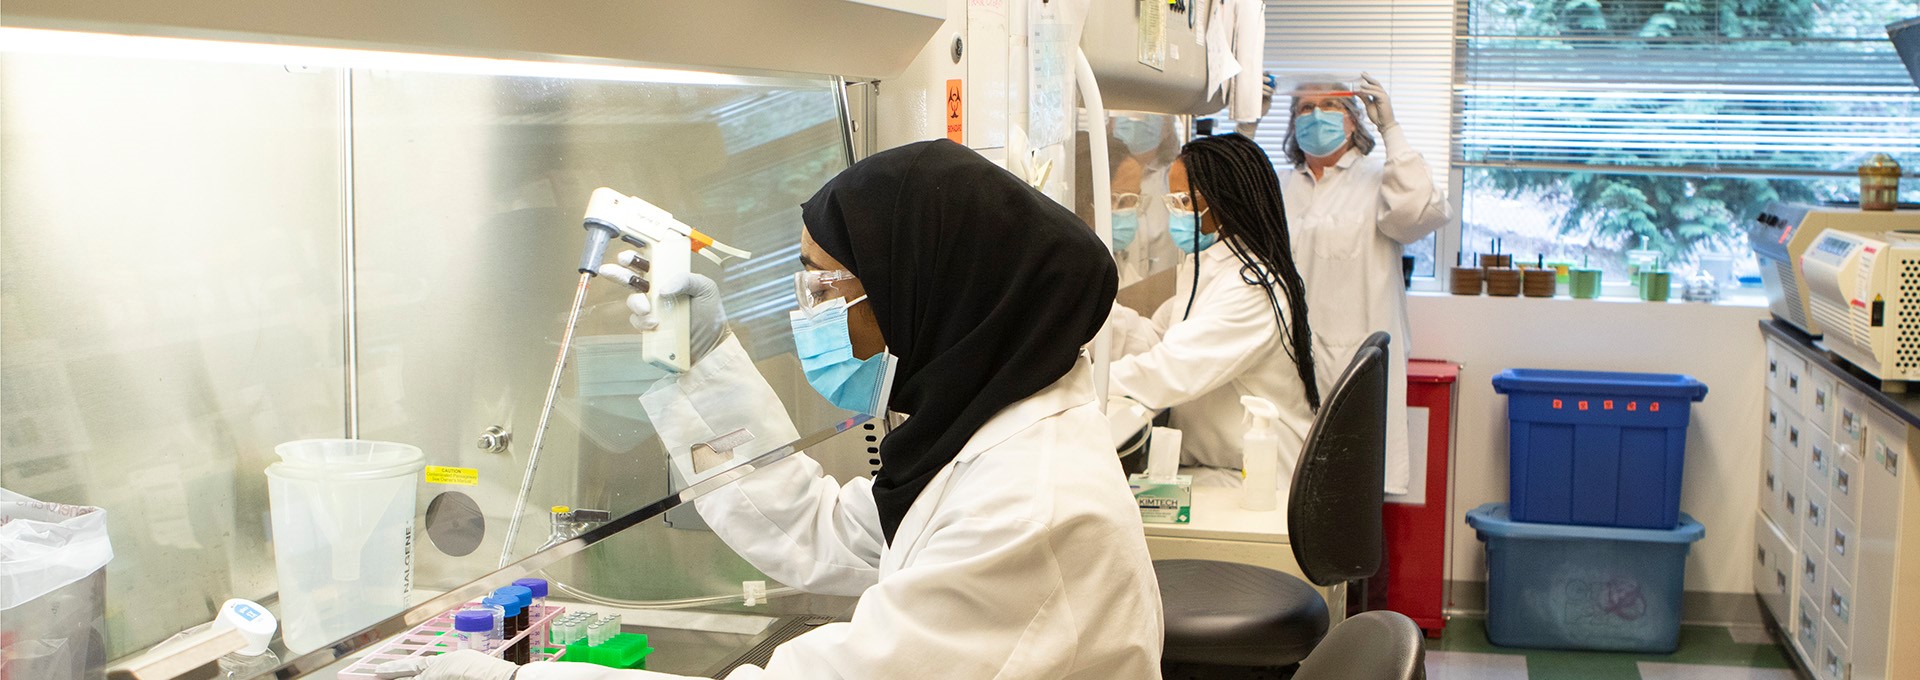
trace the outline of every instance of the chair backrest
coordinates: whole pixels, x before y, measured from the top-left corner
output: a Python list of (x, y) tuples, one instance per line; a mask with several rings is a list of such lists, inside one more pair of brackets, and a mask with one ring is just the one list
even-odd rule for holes
[(1353, 616), (1334, 627), (1299, 665), (1293, 680), (1421, 680), (1425, 679), (1424, 648), (1421, 630), (1410, 618), (1392, 611), (1370, 611)]
[(1390, 333), (1383, 331), (1376, 331), (1363, 341), (1361, 347), (1375, 347), (1379, 349), (1383, 352), (1387, 352), (1391, 337)]
[(1296, 561), (1309, 581), (1324, 586), (1370, 577), (1377, 572), (1382, 559), (1385, 448), (1388, 391), (1386, 353), (1378, 346), (1362, 346), (1323, 402), (1307, 436), (1292, 479), (1288, 510), (1289, 539)]

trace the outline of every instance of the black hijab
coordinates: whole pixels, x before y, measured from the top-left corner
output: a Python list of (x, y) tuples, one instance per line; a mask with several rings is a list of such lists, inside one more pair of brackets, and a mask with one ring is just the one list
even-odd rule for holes
[(1100, 240), (1069, 210), (1029, 187), (1026, 183), (962, 145), (939, 139), (880, 152), (840, 173), (802, 206), (806, 227), (815, 242), (861, 281), (889, 351), (898, 361), (888, 408), (911, 416), (883, 440), (873, 493), (888, 544), (917, 496), (987, 421), (1006, 407), (1048, 387), (1071, 371), (1080, 350), (1101, 328), (1117, 293), (1117, 269)]

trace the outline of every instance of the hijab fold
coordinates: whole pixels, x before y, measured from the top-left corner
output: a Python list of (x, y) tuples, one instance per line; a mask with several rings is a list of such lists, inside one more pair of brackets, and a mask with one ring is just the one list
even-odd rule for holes
[(886, 540), (890, 544), (904, 516), (927, 485), (958, 454), (976, 432), (1004, 408), (1044, 390), (1072, 370), (1081, 349), (1105, 323), (1117, 289), (1116, 267), (1102, 243), (1074, 214), (968, 148), (945, 139), (908, 145), (876, 154), (839, 174), (803, 205), (803, 219), (813, 240), (860, 279), (896, 366), (889, 409), (911, 415), (881, 442), (874, 494)]

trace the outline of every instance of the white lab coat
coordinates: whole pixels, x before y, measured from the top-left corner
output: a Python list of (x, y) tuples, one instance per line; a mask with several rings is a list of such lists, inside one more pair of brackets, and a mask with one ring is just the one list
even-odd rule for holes
[(1382, 131), (1384, 153), (1363, 156), (1351, 149), (1317, 181), (1305, 167), (1297, 168), (1284, 179), (1283, 194), (1295, 257), (1305, 282), (1321, 390), (1326, 394), (1367, 336), (1382, 329), (1393, 335), (1389, 350), (1389, 409), (1385, 491), (1404, 495), (1409, 483), (1408, 438), (1406, 408), (1406, 365), (1410, 344), (1401, 259), (1404, 245), (1419, 241), (1449, 221), (1449, 206), (1443, 192), (1437, 189), (1425, 161), (1409, 144), (1396, 124)]
[[(1194, 284), (1195, 257), (1189, 256), (1177, 271), (1176, 292), (1149, 319), (1118, 305), (1110, 316), (1117, 356), (1110, 368), (1110, 392), (1133, 399), (1154, 410), (1172, 408), (1171, 426), (1182, 431), (1182, 463), (1217, 468), (1242, 468), (1242, 442), (1246, 428), (1241, 396), (1261, 396), (1279, 407), (1281, 416), (1277, 432), (1284, 461), (1299, 453), (1314, 418), (1295, 364), (1286, 351), (1286, 340), (1279, 331), (1273, 307), (1262, 288), (1246, 282), (1241, 275), (1242, 264), (1225, 243), (1217, 243), (1198, 255), (1199, 279), (1191, 314), (1183, 319)], [(1286, 298), (1279, 296), (1280, 314), (1287, 315)]]
[[(726, 543), (771, 577), (807, 592), (861, 596), (850, 622), (823, 625), (778, 647), (766, 667), (741, 667), (729, 679), (946, 678), (1158, 678), (1163, 635), (1159, 595), (1135, 505), (1125, 483), (1103, 418), (1095, 405), (1090, 367), (1083, 361), (1054, 385), (1003, 410), (986, 423), (919, 496), (888, 546), (884, 541), (869, 480), (856, 478), (842, 486), (805, 455), (792, 456), (696, 500), (701, 515)], [(683, 453), (691, 441), (680, 436), (707, 431), (723, 434), (745, 420), (777, 429), (787, 417), (737, 341), (730, 338), (682, 378), (680, 389), (649, 395), (649, 411), (705, 421), (683, 432), (661, 431), (670, 452)], [(632, 680), (678, 677), (644, 671), (616, 671), (583, 664), (534, 663), (522, 668), (518, 680)], [(730, 408), (692, 413), (710, 395), (732, 400)]]

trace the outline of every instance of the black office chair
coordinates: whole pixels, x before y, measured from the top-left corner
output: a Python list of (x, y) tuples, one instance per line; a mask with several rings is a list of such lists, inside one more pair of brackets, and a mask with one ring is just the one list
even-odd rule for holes
[[(1385, 349), (1368, 340), (1327, 395), (1308, 434), (1293, 477), (1288, 505), (1288, 534), (1295, 559), (1311, 584), (1336, 587), (1332, 605), (1344, 612), (1346, 583), (1374, 575), (1381, 563), (1387, 374)], [(1328, 633), (1329, 605), (1310, 584), (1285, 573), (1246, 564), (1200, 560), (1168, 560), (1154, 562), (1163, 602), (1165, 636), (1163, 672), (1166, 678), (1277, 677), (1274, 670), (1300, 663)]]
[(1359, 614), (1337, 625), (1300, 664), (1292, 680), (1424, 680), (1426, 676), (1424, 662), (1424, 644), (1422, 632), (1416, 623), (1402, 614), (1388, 611), (1373, 611)]

